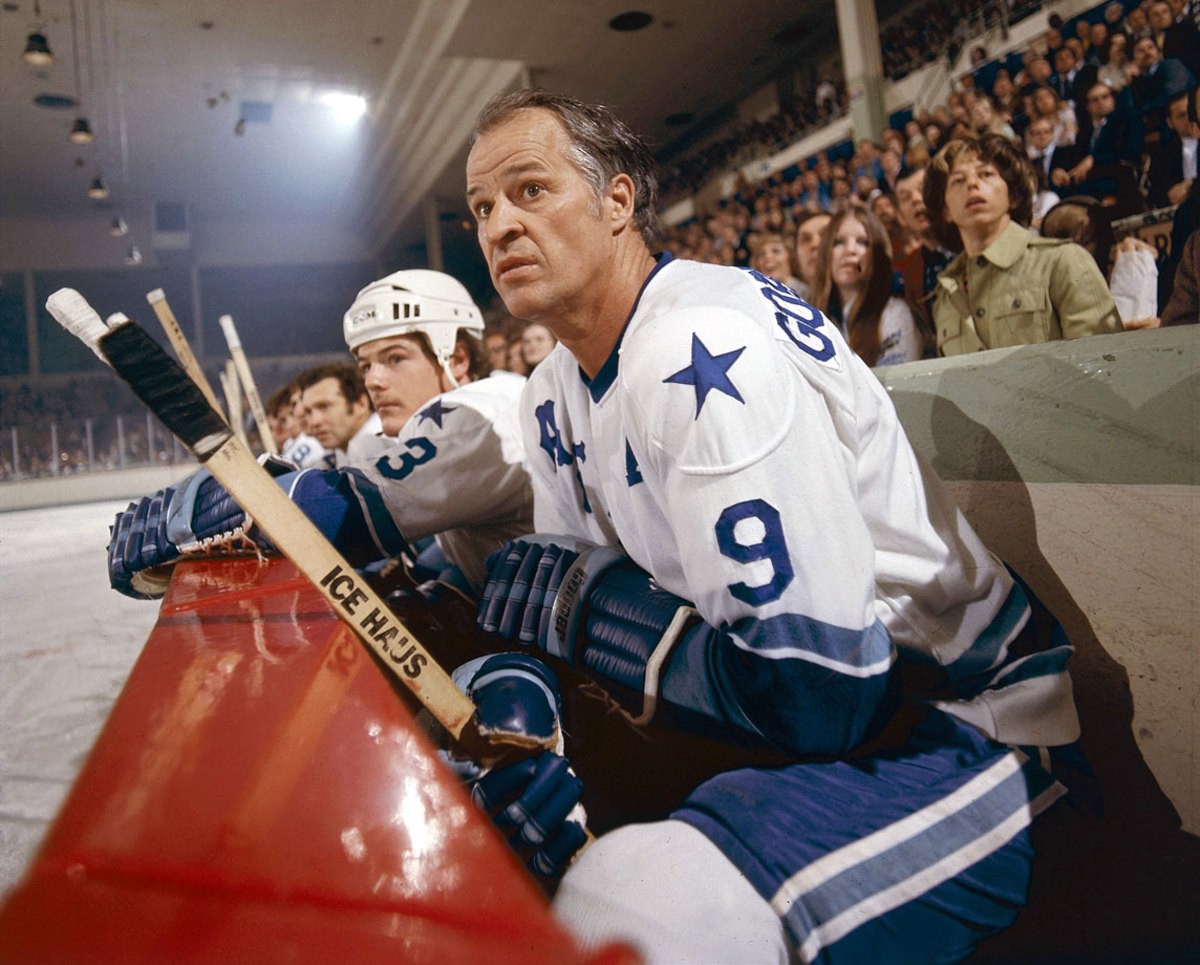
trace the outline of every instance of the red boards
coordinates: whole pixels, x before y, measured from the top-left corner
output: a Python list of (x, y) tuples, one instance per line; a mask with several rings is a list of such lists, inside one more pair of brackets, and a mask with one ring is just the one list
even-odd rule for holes
[(0, 912), (0, 959), (7, 963), (373, 963), (631, 963), (633, 957), (616, 948), (588, 958), (554, 922), (538, 889), (440, 762), (403, 701), (362, 646), (289, 562), (238, 559), (180, 564), (152, 633), (89, 759), (27, 874)]

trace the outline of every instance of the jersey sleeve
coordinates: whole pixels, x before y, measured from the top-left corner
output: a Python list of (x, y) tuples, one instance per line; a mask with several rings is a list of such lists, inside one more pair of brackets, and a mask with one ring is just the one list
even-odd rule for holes
[(874, 553), (870, 530), (857, 504), (852, 416), (836, 411), (848, 403), (835, 392), (818, 391), (805, 373), (832, 386), (846, 383), (849, 353), (820, 314), (797, 304), (792, 311), (808, 313), (804, 329), (780, 325), (780, 341), (759, 322), (726, 309), (707, 309), (659, 318), (625, 354), (623, 380), (636, 416), (633, 444), (648, 485), (655, 491), (674, 544), (668, 548), (641, 545), (633, 555), (667, 589), (693, 602), (708, 626), (682, 640), (663, 679), (662, 693), (671, 704), (694, 707), (701, 716), (753, 731), (777, 747), (798, 754), (839, 754), (861, 743), (893, 709), (895, 653), (888, 632), (875, 614)]
[(514, 404), (494, 413), (482, 411), (449, 394), (439, 397), (411, 418), (393, 444), (359, 468), (379, 489), (390, 513), (407, 539), (419, 539), (455, 528), (491, 524), (527, 516), (531, 498), (528, 476), (522, 462)]

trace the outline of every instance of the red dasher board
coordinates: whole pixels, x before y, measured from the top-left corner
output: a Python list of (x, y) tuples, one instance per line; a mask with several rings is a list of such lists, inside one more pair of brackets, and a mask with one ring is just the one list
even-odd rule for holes
[(623, 948), (585, 956), (551, 917), (539, 890), (441, 763), (401, 699), (361, 645), (289, 562), (240, 559), (179, 564), (154, 629), (69, 797), (29, 870), (0, 913), (0, 961), (7, 963), (369, 963), (531, 963), (622, 965), (635, 961)]

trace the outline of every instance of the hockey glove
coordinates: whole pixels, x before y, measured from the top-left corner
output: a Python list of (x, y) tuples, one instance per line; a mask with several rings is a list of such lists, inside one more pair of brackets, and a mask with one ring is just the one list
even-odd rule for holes
[(479, 627), (536, 647), (604, 679), (611, 694), (624, 704), (636, 724), (650, 721), (657, 703), (660, 675), (672, 649), (686, 628), (699, 622), (694, 609), (682, 599), (660, 588), (651, 577), (616, 549), (568, 537), (533, 535), (509, 542), (490, 562), (490, 579), (481, 601)]
[[(274, 551), (274, 546), (207, 469), (200, 469), (177, 487), (170, 487), (129, 505), (115, 520), (108, 549), (110, 584), (121, 593), (139, 599), (161, 598), (169, 582), (170, 566), (182, 555), (212, 556), (247, 555)], [(292, 472), (285, 460), (267, 462), (264, 467), (275, 476), (277, 483), (355, 567), (400, 552), (405, 542), (383, 504), (378, 489), (358, 470)]]
[(480, 657), (457, 668), (451, 676), (463, 691), (475, 701), (481, 730), (529, 735), (555, 751), (546, 750), (538, 756), (486, 770), (460, 762), (454, 769), (467, 781), (473, 801), (492, 818), (493, 823), (533, 873), (550, 879), (559, 876), (586, 842), (586, 814), (580, 800), (583, 784), (562, 755), (563, 741), (559, 725), (561, 707), (556, 678), (551, 670), (539, 661), (525, 654), (511, 653)]
[(246, 514), (206, 469), (200, 469), (177, 487), (168, 487), (131, 505), (115, 519), (108, 548), (109, 584), (121, 593), (139, 599), (150, 599), (162, 596), (169, 581), (170, 569), (166, 567), (184, 554), (211, 555), (258, 552), (258, 546), (269, 547), (269, 542), (260, 534), (258, 542), (248, 536)]

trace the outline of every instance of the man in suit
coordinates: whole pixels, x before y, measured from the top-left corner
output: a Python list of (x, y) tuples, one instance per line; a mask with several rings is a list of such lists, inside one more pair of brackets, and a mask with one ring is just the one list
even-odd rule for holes
[(1166, 0), (1159, 0), (1149, 7), (1148, 16), (1153, 36), (1164, 58), (1176, 57), (1186, 64), (1192, 65), (1200, 63), (1200, 37), (1194, 21), (1189, 18), (1179, 21), (1176, 12)]
[(1051, 183), (1057, 188), (1072, 187), (1073, 192), (1100, 198), (1113, 198), (1123, 214), (1144, 210), (1144, 202), (1136, 183), (1144, 145), (1143, 125), (1140, 118), (1128, 104), (1119, 102), (1112, 89), (1101, 81), (1088, 86), (1085, 99), (1086, 113), (1074, 150), (1076, 162), (1068, 169), (1051, 170)]
[(1188, 113), (1189, 90), (1173, 96), (1168, 105), (1167, 116), (1168, 135), (1151, 155), (1148, 177), (1148, 198), (1152, 207), (1163, 207), (1181, 203), (1186, 197), (1197, 176), (1197, 144), (1200, 137), (1200, 127), (1190, 120)]
[(1152, 37), (1142, 37), (1135, 42), (1132, 53), (1137, 72), (1130, 85), (1135, 109), (1143, 119), (1145, 133), (1148, 138), (1160, 138), (1167, 133), (1166, 112), (1168, 102), (1178, 95), (1196, 86), (1196, 78), (1186, 64), (1176, 57), (1165, 57)]

